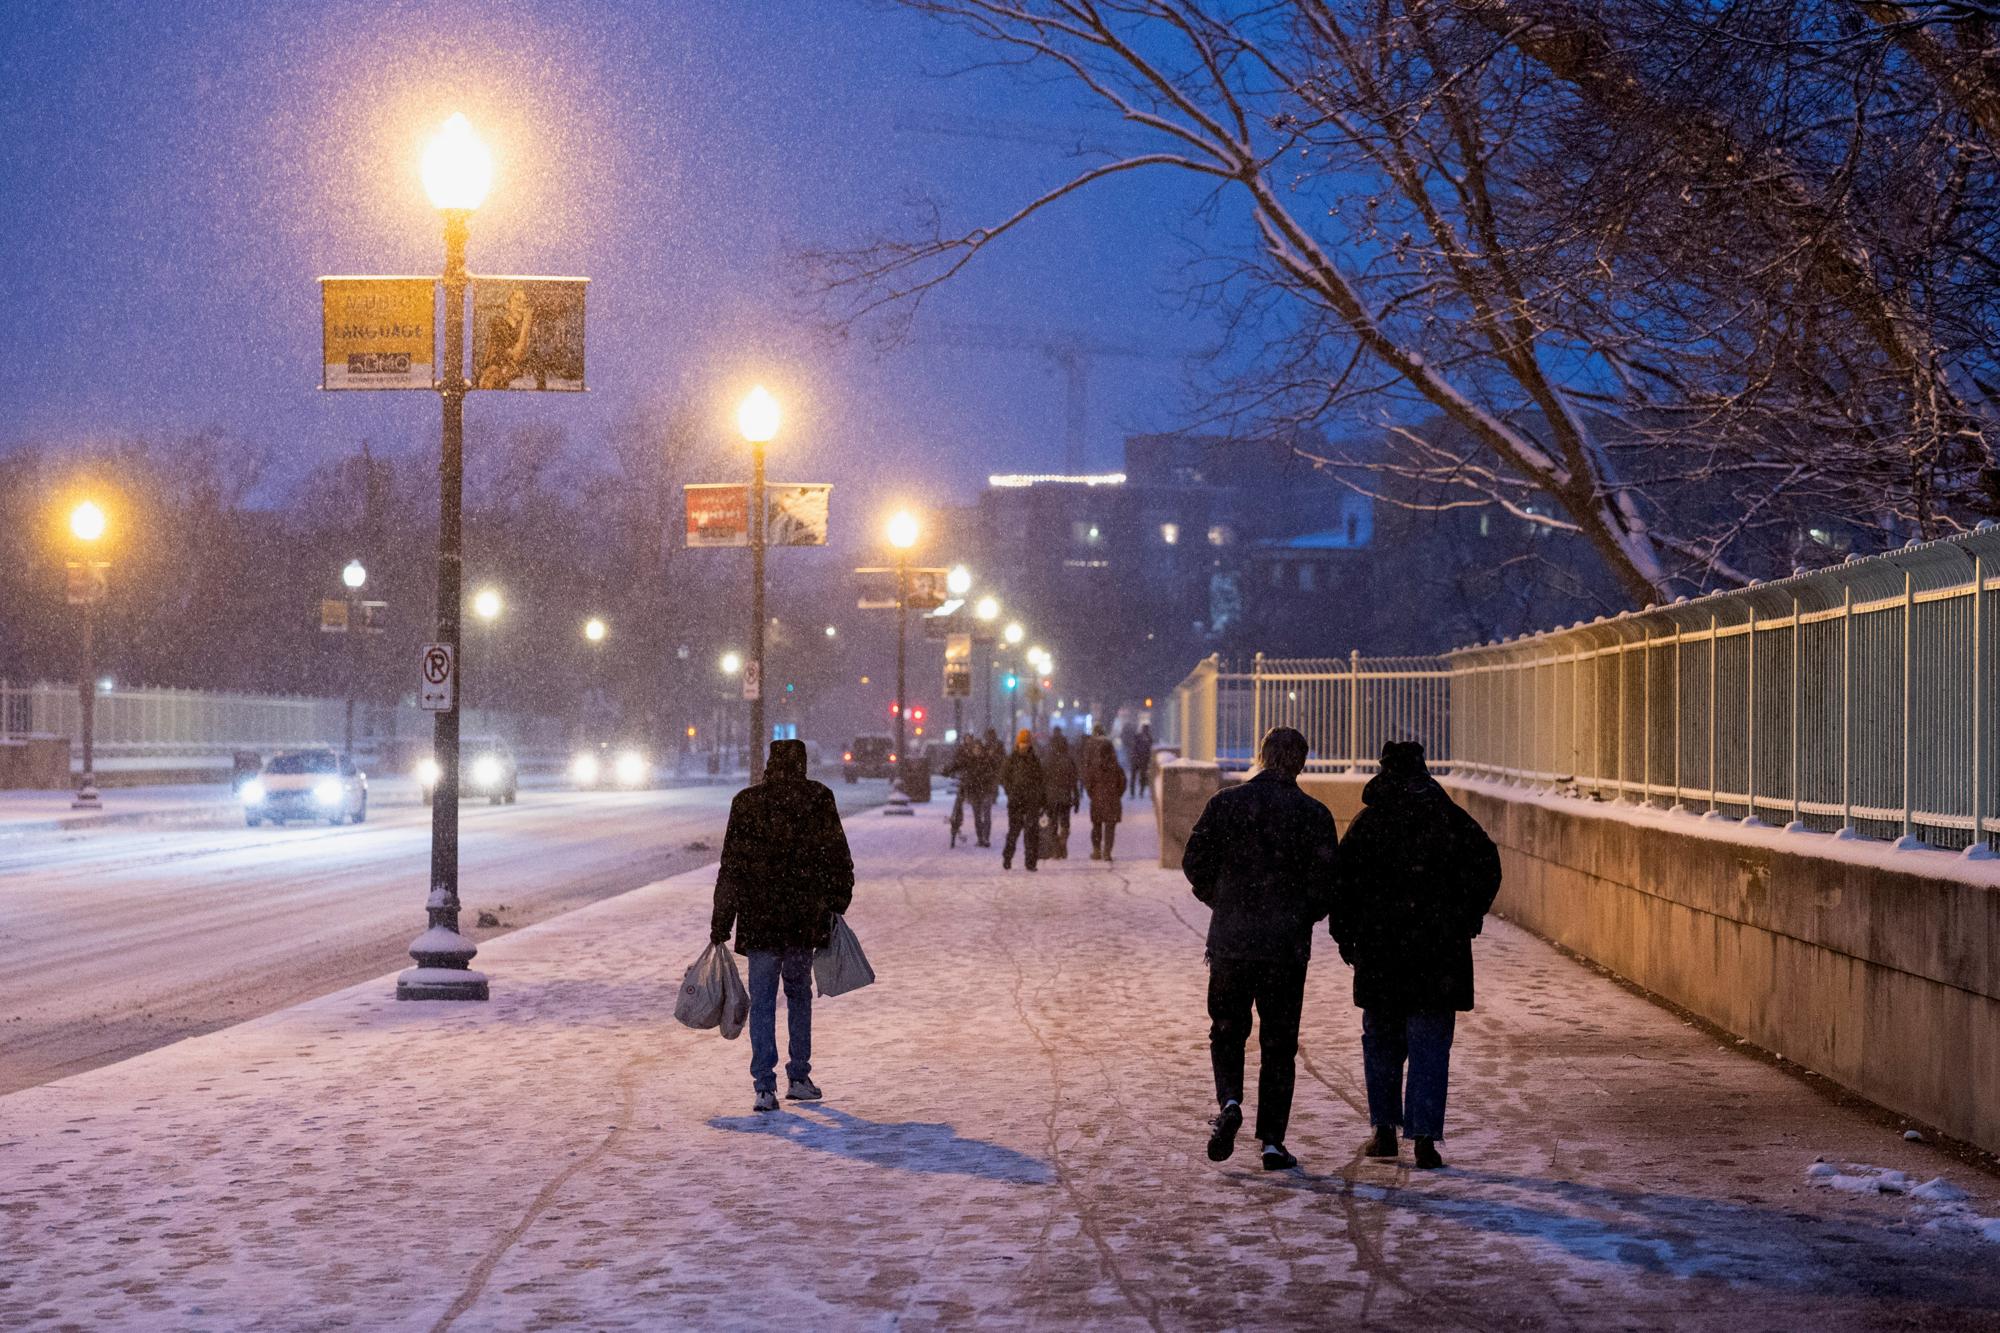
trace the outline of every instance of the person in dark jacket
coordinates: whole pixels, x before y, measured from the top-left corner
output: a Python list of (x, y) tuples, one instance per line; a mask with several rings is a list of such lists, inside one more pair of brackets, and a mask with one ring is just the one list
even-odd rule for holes
[(988, 728), (983, 738), (979, 740), (975, 752), (968, 761), (967, 797), (973, 806), (977, 846), (984, 848), (992, 847), (992, 814), (999, 790), (999, 773), (1005, 758), (1005, 748), (994, 729)]
[(1149, 795), (1151, 777), (1150, 766), (1155, 740), (1150, 724), (1144, 724), (1140, 728), (1129, 750), (1132, 769), (1132, 796), (1144, 797)]
[(1085, 741), (1082, 782), (1090, 804), (1092, 859), (1111, 862), (1117, 827), (1122, 815), (1122, 800), (1125, 787), (1125, 774), (1118, 761), (1116, 749), (1100, 724), (1091, 738)]
[(1081, 807), (1081, 790), (1078, 765), (1062, 730), (1058, 728), (1051, 733), (1044, 769), (1044, 793), (1045, 807), (1051, 821), (1050, 854), (1052, 859), (1067, 859), (1067, 848), (1072, 812)]
[(1025, 857), (1026, 870), (1036, 871), (1039, 857), (1037, 845), (1038, 823), (1046, 782), (1041, 763), (1035, 753), (1032, 732), (1023, 728), (1017, 735), (1014, 749), (1003, 763), (1000, 774), (1000, 784), (1006, 795), (1008, 820), (1007, 834), (1003, 845), (1003, 869), (1011, 869), (1017, 842), (1026, 834)]
[(788, 1099), (817, 1101), (823, 1093), (811, 1080), (812, 954), (830, 943), (832, 917), (848, 910), (855, 882), (853, 863), (832, 792), (807, 776), (808, 756), (803, 741), (772, 741), (763, 781), (738, 793), (731, 806), (714, 893), (710, 940), (724, 944), (734, 930), (736, 952), (747, 956), (750, 1003), (751, 1068), (757, 1112), (776, 1111), (776, 998), (781, 980), (788, 1012)]
[(1354, 967), (1353, 1001), (1362, 1011), (1364, 1068), (1373, 1134), (1363, 1150), (1368, 1157), (1394, 1158), (1399, 1127), (1414, 1140), (1415, 1165), (1424, 1169), (1443, 1166), (1435, 1141), (1442, 1136), (1455, 1013), (1474, 1008), (1472, 944), (1500, 887), (1502, 867), (1489, 835), (1430, 777), (1421, 744), (1391, 741), (1382, 752), (1380, 771), (1363, 789), (1364, 808), (1343, 838), (1329, 927), (1343, 958)]
[(1212, 796), (1186, 842), (1182, 866), (1197, 898), (1212, 909), (1207, 938), (1211, 1059), (1220, 1111), (1212, 1123), (1207, 1155), (1216, 1162), (1230, 1157), (1242, 1119), (1244, 1052), (1255, 1006), (1261, 1057), (1256, 1127), (1265, 1170), (1283, 1170), (1298, 1165), (1284, 1145), (1294, 1087), (1297, 1040), (1314, 925), (1327, 914), (1334, 889), (1338, 836), (1330, 811), (1296, 784), (1308, 756), (1308, 742), (1298, 730), (1273, 728), (1260, 747), (1261, 768), (1246, 781)]

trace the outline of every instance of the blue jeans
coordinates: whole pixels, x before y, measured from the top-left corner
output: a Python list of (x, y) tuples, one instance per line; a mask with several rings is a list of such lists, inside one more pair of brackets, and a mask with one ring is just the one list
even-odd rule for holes
[[(1364, 1009), (1362, 1045), (1370, 1121), (1377, 1126), (1403, 1126), (1408, 1138), (1442, 1138), (1448, 1081), (1450, 1050), (1456, 1026), (1453, 1011), (1410, 1013), (1380, 1009)], [(1407, 1096), (1404, 1089), (1404, 1066), (1408, 1063)]]
[(811, 1065), (812, 948), (752, 951), (748, 954), (749, 1028), (753, 1085), (757, 1091), (775, 1091), (777, 1058), (776, 1027), (777, 995), (781, 978), (786, 999), (789, 1043), (788, 1078), (796, 1081), (809, 1077)]

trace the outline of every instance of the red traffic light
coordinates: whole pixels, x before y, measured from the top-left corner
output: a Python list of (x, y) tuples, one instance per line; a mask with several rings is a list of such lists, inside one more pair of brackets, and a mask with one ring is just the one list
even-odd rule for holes
[(913, 706), (910, 711), (910, 717), (913, 722), (921, 724), (926, 719), (926, 712), (924, 708), (920, 706)]

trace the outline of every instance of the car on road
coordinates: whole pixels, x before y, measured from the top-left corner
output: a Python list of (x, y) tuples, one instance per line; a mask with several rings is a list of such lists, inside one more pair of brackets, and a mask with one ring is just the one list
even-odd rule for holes
[(580, 790), (624, 789), (631, 790), (650, 788), (654, 781), (654, 768), (643, 749), (629, 745), (619, 745), (608, 740), (584, 745), (574, 755), (568, 771), (573, 785)]
[(855, 738), (853, 744), (843, 755), (843, 775), (847, 783), (853, 784), (864, 778), (890, 778), (895, 776), (898, 757), (894, 752), (894, 738), (887, 735), (862, 735)]
[(330, 748), (310, 748), (279, 753), (266, 762), (257, 776), (242, 784), (239, 793), (247, 826), (255, 828), (266, 822), (281, 824), (294, 820), (325, 821), (332, 825), (363, 823), (366, 819), (368, 792), (366, 776), (349, 757)]
[[(461, 739), (460, 749), (461, 763), (460, 791), (462, 800), (485, 796), (492, 805), (516, 803), (519, 789), (518, 762), (505, 742), (489, 738)], [(422, 789), (424, 804), (430, 804), (442, 772), (434, 756), (426, 755), (415, 767), (413, 774)]]

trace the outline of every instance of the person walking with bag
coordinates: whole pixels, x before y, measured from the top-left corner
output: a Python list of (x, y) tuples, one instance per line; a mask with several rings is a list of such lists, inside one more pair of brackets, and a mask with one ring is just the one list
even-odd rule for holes
[(1051, 735), (1044, 770), (1045, 785), (1044, 792), (1045, 807), (1051, 821), (1050, 842), (1052, 859), (1066, 859), (1072, 812), (1081, 808), (1081, 791), (1078, 766), (1063, 730), (1056, 728)]
[(1182, 867), (1196, 897), (1212, 909), (1207, 942), (1211, 1062), (1220, 1110), (1212, 1122), (1207, 1156), (1214, 1162), (1231, 1157), (1241, 1123), (1245, 1049), (1255, 1010), (1261, 1049), (1256, 1131), (1267, 1172), (1298, 1165), (1284, 1144), (1294, 1090), (1297, 1041), (1314, 924), (1327, 915), (1335, 888), (1338, 835), (1331, 813), (1296, 784), (1308, 758), (1308, 744), (1301, 732), (1280, 726), (1266, 735), (1260, 749), (1261, 767), (1246, 781), (1211, 797), (1186, 843)]
[(1392, 742), (1383, 747), (1379, 773), (1363, 788), (1364, 807), (1342, 841), (1329, 929), (1354, 971), (1353, 1001), (1362, 1011), (1364, 1071), (1373, 1134), (1362, 1150), (1370, 1158), (1396, 1158), (1399, 1128), (1414, 1140), (1414, 1165), (1430, 1170), (1444, 1165), (1435, 1143), (1442, 1136), (1456, 1012), (1474, 1008), (1472, 941), (1479, 933), (1501, 883), (1501, 865), (1491, 837), (1431, 778), (1420, 743)]
[(1117, 828), (1122, 816), (1122, 801), (1126, 780), (1115, 749), (1103, 726), (1099, 725), (1084, 747), (1083, 784), (1090, 806), (1092, 859), (1111, 862)]
[(845, 913), (851, 901), (855, 879), (852, 859), (832, 791), (807, 777), (808, 753), (801, 740), (772, 741), (764, 780), (739, 792), (732, 803), (715, 886), (710, 939), (719, 946), (735, 935), (735, 951), (747, 957), (752, 1077), (756, 1112), (776, 1111), (776, 1003), (782, 982), (788, 1021), (788, 1100), (818, 1100), (823, 1094), (811, 1079), (813, 961), (815, 951), (829, 946), (833, 916)]
[(1008, 824), (1003, 850), (1003, 869), (1011, 869), (1017, 843), (1025, 835), (1025, 866), (1028, 871), (1036, 871), (1039, 857), (1038, 840), (1038, 821), (1045, 789), (1045, 775), (1034, 749), (1032, 732), (1024, 728), (1018, 732), (1014, 749), (1003, 763), (1000, 773), (1000, 786), (1006, 795)]

